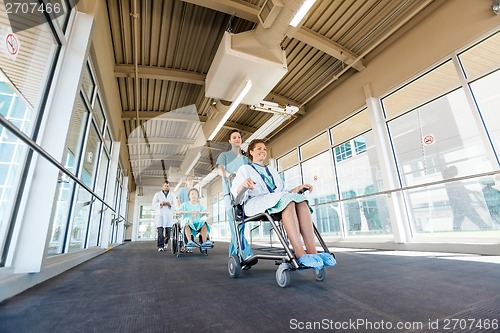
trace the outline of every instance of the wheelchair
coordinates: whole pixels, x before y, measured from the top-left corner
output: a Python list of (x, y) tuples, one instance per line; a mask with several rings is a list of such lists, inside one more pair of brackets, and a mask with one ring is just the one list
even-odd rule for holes
[[(281, 214), (268, 214), (266, 212), (251, 216), (244, 215), (243, 205), (238, 203), (239, 199), (234, 197), (231, 192), (230, 195), (232, 206), (236, 233), (237, 249), (237, 253), (230, 256), (228, 260), (228, 267), (229, 275), (233, 278), (238, 278), (243, 270), (246, 270), (257, 264), (259, 259), (268, 260), (274, 260), (278, 267), (276, 271), (276, 281), (279, 286), (284, 288), (290, 285), (291, 281), (290, 272), (298, 270), (311, 269), (308, 267), (300, 266), (291, 247), (287, 239), (286, 232), (281, 219)], [(241, 223), (254, 222), (262, 222), (262, 221), (271, 223), (271, 230), (274, 230), (284, 250), (284, 255), (274, 254), (265, 254), (253, 255), (244, 259), (242, 251), (242, 242), (238, 227)], [(329, 253), (335, 258), (335, 254), (330, 252), (326, 244), (320, 234), (314, 222), (313, 227), (314, 233), (318, 241), (324, 252)], [(326, 277), (326, 273), (325, 266), (319, 270), (313, 270), (316, 281), (324, 281)], [(305, 193), (305, 189), (299, 192), (301, 194)], [(231, 183), (234, 176), (229, 179)]]
[[(179, 219), (173, 224), (172, 228), (171, 251), (174, 256), (179, 257), (181, 253), (189, 253), (196, 248), (200, 251), (200, 254), (208, 255), (208, 251), (214, 247), (213, 242), (211, 246), (202, 246), (202, 238), (200, 234), (197, 234), (198, 242), (195, 241), (196, 247), (194, 248), (185, 248), (184, 252), (181, 250), (184, 248), (188, 241), (185, 236), (184, 229), (181, 225), (181, 220)], [(210, 240), (209, 235), (208, 235), (206, 240)]]

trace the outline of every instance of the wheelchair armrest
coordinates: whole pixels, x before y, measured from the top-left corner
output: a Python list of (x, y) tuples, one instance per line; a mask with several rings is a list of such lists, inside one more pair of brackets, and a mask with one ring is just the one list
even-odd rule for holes
[(240, 205), (242, 202), (243, 197), (246, 192), (249, 189), (247, 188), (243, 188), (241, 192), (239, 192), (237, 196), (234, 199), (234, 204), (236, 205)]

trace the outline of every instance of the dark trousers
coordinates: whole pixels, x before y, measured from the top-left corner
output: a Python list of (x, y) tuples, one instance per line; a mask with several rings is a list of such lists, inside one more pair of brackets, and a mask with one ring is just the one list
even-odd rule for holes
[(170, 238), (171, 232), (171, 227), (157, 227), (157, 231), (158, 235), (157, 239), (157, 243), (158, 249), (167, 245)]

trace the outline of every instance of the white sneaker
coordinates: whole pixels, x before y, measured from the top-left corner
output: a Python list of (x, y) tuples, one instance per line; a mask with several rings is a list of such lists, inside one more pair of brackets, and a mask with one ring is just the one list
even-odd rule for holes
[(161, 252), (165, 250), (162, 248), (158, 248), (158, 252)]

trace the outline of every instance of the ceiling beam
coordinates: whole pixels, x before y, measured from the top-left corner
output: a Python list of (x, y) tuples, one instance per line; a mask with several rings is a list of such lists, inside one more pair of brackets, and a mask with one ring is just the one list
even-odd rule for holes
[[(204, 85), (206, 76), (205, 74), (173, 69), (150, 66), (138, 66), (138, 77), (142, 79), (151, 79), (172, 81), (181, 82), (199, 85)], [(115, 77), (131, 78), (135, 78), (135, 69), (133, 65), (116, 64), (114, 73)]]
[[(208, 118), (207, 116), (196, 116), (170, 112), (152, 111), (139, 111), (139, 120), (145, 120), (166, 121), (187, 122), (204, 124)], [(227, 121), (223, 127), (227, 129), (238, 129), (245, 132), (249, 133), (253, 133), (258, 129), (256, 128), (240, 124), (235, 122)], [(132, 120), (136, 120), (136, 111), (123, 111), (122, 114), (122, 120), (125, 121)]]
[(315, 48), (320, 50), (329, 55), (349, 65), (353, 64), (352, 67), (359, 71), (366, 69), (361, 60), (355, 63), (354, 62), (359, 56), (349, 50), (341, 45), (322, 35), (306, 27), (302, 27), (293, 31), (293, 35), (289, 36), (299, 40)]
[(137, 145), (139, 140), (139, 144), (146, 144), (150, 145), (157, 144), (180, 145), (193, 145), (195, 140), (191, 139), (172, 138), (158, 137), (152, 137), (154, 138), (148, 137), (147, 139), (141, 138), (137, 139), (136, 137), (129, 137), (129, 142), (126, 144), (129, 146)]
[(242, 1), (220, 0), (182, 0), (185, 2), (193, 4), (228, 14), (236, 16), (255, 23), (260, 23), (257, 16), (260, 10), (260, 7)]
[[(156, 111), (139, 111), (139, 120), (149, 120), (153, 119), (157, 121), (169, 121), (184, 122), (197, 123), (195, 122), (203, 123), (207, 121), (207, 116), (202, 116), (190, 114), (186, 114), (174, 112)], [(137, 120), (137, 111), (122, 111), (122, 120)]]
[[(146, 157), (142, 155), (140, 157), (136, 154), (132, 155), (130, 155), (130, 162), (147, 161), (157, 161), (161, 160), (170, 161), (176, 161), (180, 162), (184, 161), (185, 157), (186, 156), (180, 155), (169, 155), (155, 154), (151, 157)], [(211, 164), (210, 160), (207, 158), (200, 158), (198, 162), (198, 163), (207, 164)]]

